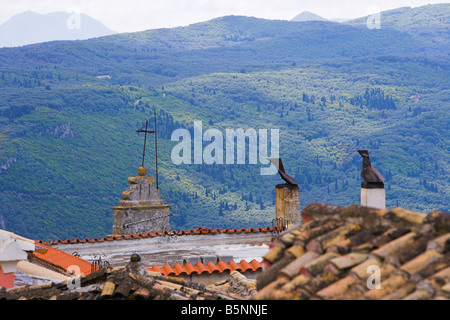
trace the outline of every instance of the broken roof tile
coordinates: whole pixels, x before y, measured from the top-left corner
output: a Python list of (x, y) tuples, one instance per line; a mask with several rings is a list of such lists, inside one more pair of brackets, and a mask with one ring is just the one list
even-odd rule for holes
[(279, 271), (281, 274), (285, 275), (289, 278), (293, 278), (295, 276), (299, 274), (304, 267), (315, 259), (320, 256), (317, 252), (311, 251), (309, 251), (294, 260)]
[(301, 268), (300, 273), (302, 273), (311, 276), (315, 276), (319, 275), (330, 260), (340, 255), (334, 252), (328, 252), (324, 254), (317, 257), (313, 260), (305, 265), (305, 266)]
[(346, 269), (354, 266), (361, 263), (362, 262), (367, 259), (368, 255), (363, 253), (361, 253), (353, 252), (342, 256), (331, 259), (330, 262), (331, 263), (339, 269)]

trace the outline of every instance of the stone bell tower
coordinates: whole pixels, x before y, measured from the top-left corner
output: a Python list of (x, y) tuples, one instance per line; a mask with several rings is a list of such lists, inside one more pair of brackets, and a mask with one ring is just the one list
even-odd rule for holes
[(138, 167), (138, 176), (128, 178), (129, 188), (122, 193), (122, 199), (117, 206), (113, 207), (113, 235), (125, 235), (143, 233), (163, 232), (165, 230), (170, 230), (169, 215), (171, 204), (165, 204), (161, 198), (159, 190), (153, 185), (155, 178), (148, 176), (146, 167)]

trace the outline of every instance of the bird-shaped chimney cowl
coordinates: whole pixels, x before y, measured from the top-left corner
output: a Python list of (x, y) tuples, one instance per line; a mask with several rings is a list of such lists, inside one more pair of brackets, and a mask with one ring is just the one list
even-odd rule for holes
[(363, 160), (361, 171), (361, 176), (364, 180), (361, 186), (365, 188), (377, 188), (384, 187), (384, 183), (385, 179), (380, 173), (380, 172), (371, 165), (369, 154), (368, 150), (358, 150), (358, 153), (362, 156)]

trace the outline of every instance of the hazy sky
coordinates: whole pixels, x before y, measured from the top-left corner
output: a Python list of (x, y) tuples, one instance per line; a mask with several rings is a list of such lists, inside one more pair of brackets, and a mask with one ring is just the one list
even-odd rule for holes
[(299, 13), (303, 11), (311, 11), (327, 19), (338, 18), (356, 18), (377, 12), (405, 6), (415, 7), (435, 3), (446, 3), (450, 1), (416, 0), (404, 1), (400, 0), (268, 0), (0, 0), (0, 25), (14, 15), (29, 10), (40, 13), (47, 13), (57, 11), (82, 12), (102, 22), (109, 28), (118, 32), (131, 32), (163, 27), (184, 26), (193, 23), (207, 20), (224, 15), (243, 15), (261, 18), (290, 20)]

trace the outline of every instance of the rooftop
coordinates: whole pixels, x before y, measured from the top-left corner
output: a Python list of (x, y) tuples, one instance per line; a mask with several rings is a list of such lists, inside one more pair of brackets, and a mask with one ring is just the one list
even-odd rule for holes
[(215, 264), (221, 261), (228, 262), (232, 260), (238, 262), (242, 260), (250, 262), (254, 260), (261, 261), (263, 256), (268, 249), (268, 244), (277, 230), (276, 227), (241, 229), (212, 229), (200, 227), (194, 230), (168, 231), (160, 233), (114, 236), (107, 236), (102, 238), (66, 240), (47, 241), (38, 243), (46, 244), (72, 255), (74, 254), (87, 261), (101, 260), (108, 263), (112, 267), (126, 264), (131, 253), (138, 253), (142, 258), (143, 263), (148, 266), (156, 265), (161, 267), (166, 264), (172, 266), (189, 262), (194, 265), (198, 262), (206, 264), (211, 261)]
[(51, 281), (35, 285), (24, 285), (8, 289), (0, 288), (0, 299), (19, 300), (125, 300), (129, 299), (134, 300), (242, 300), (245, 296), (254, 292), (256, 282), (248, 279), (237, 271), (231, 272), (228, 278), (219, 284), (207, 286), (199, 283), (187, 281), (182, 278), (167, 276), (159, 272), (149, 270), (142, 264), (138, 255), (133, 255), (127, 265), (113, 268), (102, 268), (80, 278), (78, 285), (75, 279), (67, 278), (64, 282), (56, 283)]
[(395, 208), (388, 210), (374, 209), (357, 205), (343, 207), (314, 202), (302, 211), (304, 224), (288, 230), (271, 242), (269, 251), (264, 255), (262, 263), (263, 272), (257, 279), (257, 292), (252, 299), (302, 299), (338, 300), (422, 299), (450, 299), (450, 215), (442, 212), (436, 211), (426, 214), (409, 211), (401, 208)]
[[(112, 299), (247, 300), (302, 299), (338, 300), (425, 299), (450, 300), (450, 215), (437, 211), (425, 214), (398, 208), (386, 210), (354, 205), (344, 207), (315, 202), (305, 207), (302, 213), (303, 222), (280, 233), (276, 228), (217, 230), (199, 228), (187, 231), (113, 237), (108, 236), (101, 239), (70, 240), (49, 242), (35, 241), (33, 250), (28, 249), (28, 261), (20, 261), (16, 270), (43, 278), (36, 284), (25, 283), (10, 289), (0, 288), (0, 299)], [(76, 288), (70, 288), (71, 270), (76, 265), (82, 275)], [(209, 276), (214, 282), (203, 283), (197, 281), (202, 276)], [(109, 263), (101, 264), (95, 257), (104, 259)]]

